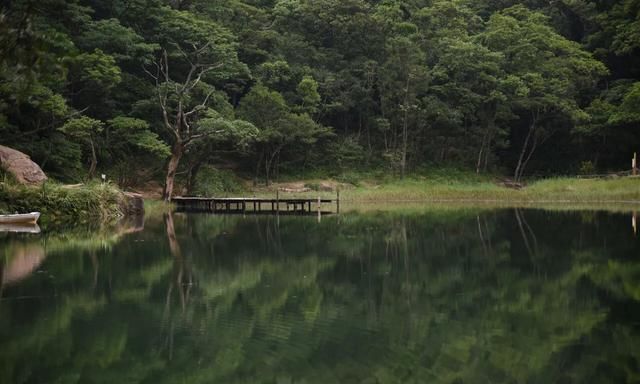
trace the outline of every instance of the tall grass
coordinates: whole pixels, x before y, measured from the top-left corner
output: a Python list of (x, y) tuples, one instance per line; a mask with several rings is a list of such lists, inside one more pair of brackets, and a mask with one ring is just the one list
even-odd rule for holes
[(52, 182), (47, 182), (39, 187), (28, 187), (6, 182), (0, 184), (0, 212), (5, 213), (22, 213), (36, 211), (41, 212), (44, 221), (54, 219), (63, 220), (77, 220), (84, 221), (98, 219), (104, 220), (117, 218), (123, 215), (122, 209), (124, 196), (118, 188), (110, 184), (93, 183), (86, 185), (71, 187)]

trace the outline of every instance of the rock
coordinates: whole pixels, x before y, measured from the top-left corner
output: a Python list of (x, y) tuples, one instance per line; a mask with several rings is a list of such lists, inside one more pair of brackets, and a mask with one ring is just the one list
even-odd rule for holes
[(508, 188), (519, 190), (525, 187), (524, 186), (523, 184), (510, 179), (505, 179), (501, 181), (501, 183), (503, 187)]
[(36, 163), (31, 160), (29, 156), (21, 152), (5, 146), (0, 145), (0, 167), (7, 172), (14, 176), (19, 183), (26, 185), (38, 185), (44, 183), (47, 179), (47, 177), (40, 167)]
[(137, 216), (144, 215), (144, 201), (142, 195), (137, 193), (128, 192), (124, 192), (125, 202), (123, 209), (126, 216)]
[(320, 191), (329, 192), (333, 192), (335, 189), (335, 185), (333, 185), (327, 182), (321, 182), (319, 185), (319, 189)]
[(280, 191), (287, 193), (301, 193), (313, 191), (309, 188), (305, 187), (302, 188), (280, 188)]

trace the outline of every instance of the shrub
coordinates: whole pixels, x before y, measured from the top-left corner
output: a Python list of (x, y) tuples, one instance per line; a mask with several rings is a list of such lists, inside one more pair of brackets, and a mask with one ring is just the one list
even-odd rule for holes
[(596, 170), (594, 164), (590, 161), (582, 161), (579, 170), (579, 174), (584, 175), (592, 175), (596, 173)]
[(193, 191), (194, 195), (205, 196), (211, 196), (242, 192), (244, 189), (239, 178), (230, 171), (226, 170), (219, 170), (213, 167), (207, 167), (202, 168), (197, 174)]
[(336, 177), (336, 180), (342, 183), (344, 183), (351, 184), (355, 186), (359, 186), (362, 179), (362, 175), (356, 172), (345, 172), (340, 175)]

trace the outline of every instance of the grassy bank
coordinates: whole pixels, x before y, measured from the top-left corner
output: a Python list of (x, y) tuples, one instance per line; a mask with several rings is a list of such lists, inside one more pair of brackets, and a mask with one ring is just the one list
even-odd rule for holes
[(55, 220), (60, 221), (89, 221), (98, 219), (103, 220), (115, 219), (124, 215), (123, 209), (125, 196), (119, 189), (113, 185), (95, 183), (77, 186), (66, 186), (48, 181), (41, 187), (28, 187), (11, 183), (0, 183), (0, 213), (11, 213), (18, 212), (22, 213), (36, 211), (41, 212), (43, 221)]
[[(364, 203), (388, 202), (471, 202), (513, 205), (524, 204), (558, 204), (562, 203), (579, 204), (606, 203), (640, 204), (640, 178), (595, 179), (561, 178), (546, 179), (532, 182), (519, 189), (508, 188), (489, 178), (472, 178), (468, 180), (457, 178), (442, 178), (412, 177), (401, 180), (361, 180), (356, 185), (317, 180), (308, 180), (299, 182), (294, 185), (310, 187), (328, 185), (340, 187), (340, 201)], [(336, 197), (335, 191), (310, 190), (312, 191), (287, 193), (280, 192), (283, 196), (298, 197)], [(272, 196), (276, 189), (290, 189), (291, 183), (275, 184), (269, 188), (258, 188), (248, 192), (258, 196)]]
[(437, 183), (426, 180), (409, 180), (399, 181), (387, 184), (358, 187), (343, 191), (341, 196), (344, 200), (365, 201), (378, 201), (382, 200), (393, 201), (436, 201), (459, 200), (510, 202), (566, 202), (577, 203), (600, 202), (640, 202), (640, 178), (628, 178), (611, 180), (599, 179), (556, 178), (537, 181), (530, 184), (521, 189), (514, 189), (490, 182), (483, 182), (467, 183), (463, 182)]

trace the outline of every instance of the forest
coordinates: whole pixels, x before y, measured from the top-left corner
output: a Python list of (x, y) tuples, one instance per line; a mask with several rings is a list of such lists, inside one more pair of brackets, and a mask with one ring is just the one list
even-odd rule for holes
[(334, 177), (345, 172), (374, 170), (399, 177), (427, 168), (454, 167), (480, 173), (502, 174), (518, 181), (526, 177), (630, 170), (630, 158), (640, 145), (640, 0), (219, 0), (1, 0), (0, 4), (0, 142), (29, 154), (51, 177), (64, 182), (78, 182), (106, 174), (123, 188), (156, 180), (164, 186), (164, 196), (172, 196), (175, 180), (188, 191), (204, 168), (224, 169), (258, 183), (269, 183), (281, 176), (315, 172)]

